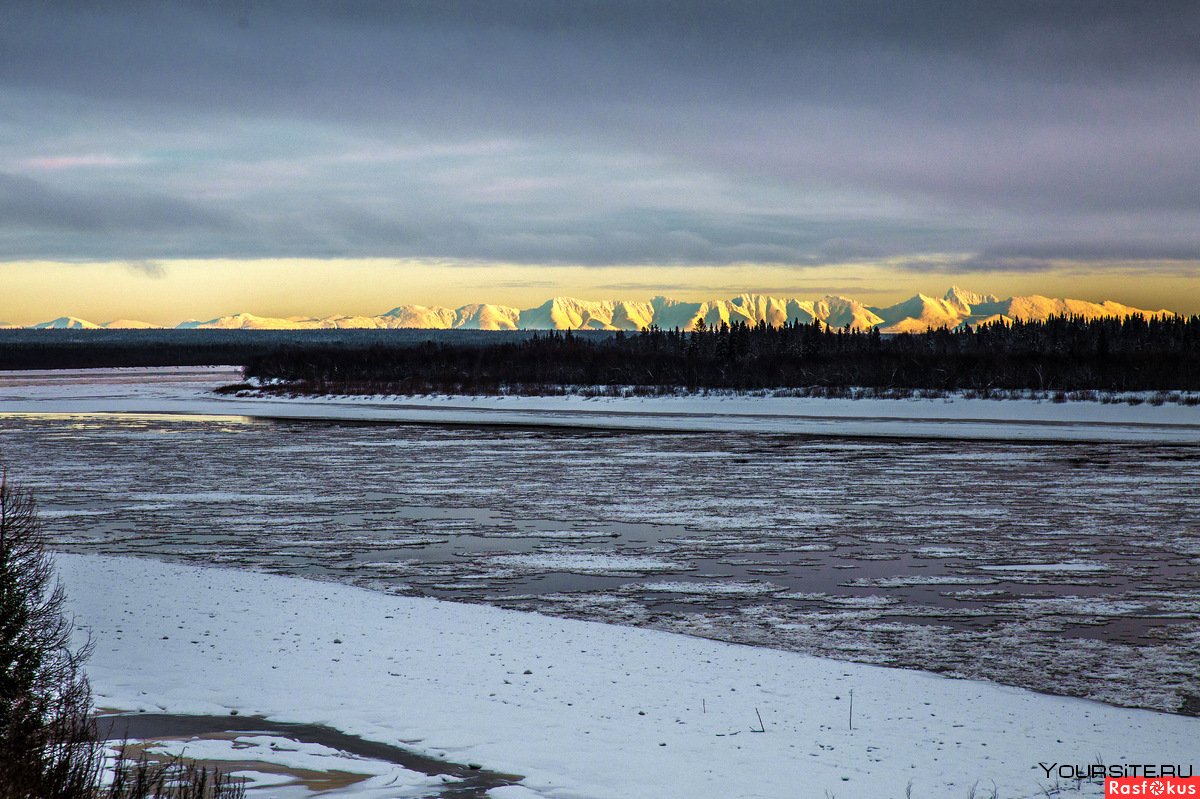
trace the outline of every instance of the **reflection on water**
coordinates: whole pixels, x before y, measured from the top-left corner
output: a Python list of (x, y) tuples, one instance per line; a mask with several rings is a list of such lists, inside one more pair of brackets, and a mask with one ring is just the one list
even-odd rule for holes
[(438, 596), (648, 626), (860, 660), (934, 669), (1122, 703), (1176, 710), (1200, 685), (1200, 491), (1200, 450), (1164, 446), (841, 440), (741, 434), (647, 434), (139, 416), (0, 416), (0, 453), (12, 472), (38, 492), (48, 530), (63, 549), (144, 555), (320, 577), (398, 592)]

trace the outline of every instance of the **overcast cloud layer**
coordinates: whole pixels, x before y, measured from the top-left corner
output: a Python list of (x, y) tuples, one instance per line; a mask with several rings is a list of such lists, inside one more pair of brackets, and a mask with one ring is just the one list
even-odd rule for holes
[(1065, 259), (1175, 270), (1200, 258), (1200, 2), (827, 3), (469, 2), (300, 4), (243, 1), (224, 4), (104, 4), (88, 10), (6, 2), (0, 31), (0, 259), (156, 259), (189, 257), (336, 256), (425, 257), (581, 264), (770, 262), (800, 265), (871, 259), (922, 270), (1042, 269)]

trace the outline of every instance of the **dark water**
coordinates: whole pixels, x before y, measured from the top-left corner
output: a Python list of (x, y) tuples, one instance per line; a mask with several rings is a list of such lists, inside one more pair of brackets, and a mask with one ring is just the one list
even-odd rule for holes
[(37, 491), (47, 528), (62, 549), (139, 555), (319, 577), (384, 589), (647, 626), (864, 661), (923, 668), (1137, 706), (1179, 710), (1200, 691), (1200, 447), (812, 439), (758, 434), (664, 434), (114, 416), (0, 417), (0, 453), (14, 477)]
[(400, 747), (368, 740), (322, 725), (279, 722), (257, 717), (235, 716), (210, 716), (142, 713), (100, 716), (98, 720), (100, 734), (105, 740), (118, 741), (204, 738), (209, 735), (246, 734), (269, 734), (302, 743), (316, 744), (363, 758), (393, 763), (410, 770), (432, 776), (448, 778), (448, 783), (429, 799), (486, 799), (490, 789), (519, 783), (521, 777), (486, 771), (474, 764), (457, 764), (419, 754)]

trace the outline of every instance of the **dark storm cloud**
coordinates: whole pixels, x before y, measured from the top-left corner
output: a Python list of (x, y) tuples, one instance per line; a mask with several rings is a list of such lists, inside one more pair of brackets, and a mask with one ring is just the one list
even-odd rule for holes
[(287, 255), (300, 255), (309, 252), (369, 251), (372, 247), (466, 259), (591, 265), (649, 263), (671, 264), (756, 262), (810, 265), (861, 260), (866, 253), (884, 254), (887, 247), (843, 239), (826, 239), (827, 235), (854, 231), (867, 234), (906, 250), (919, 249), (931, 228), (928, 224), (918, 228), (872, 219), (810, 221), (787, 216), (738, 212), (721, 214), (650, 209), (581, 212), (546, 217), (526, 210), (515, 217), (489, 209), (429, 206), (419, 202), (391, 206), (391, 213), (340, 203), (311, 215), (322, 216), (322, 223), (292, 234)]
[(150, 233), (184, 231), (198, 229), (223, 232), (230, 232), (236, 226), (229, 217), (186, 201), (157, 194), (132, 194), (113, 192), (92, 194), (58, 190), (23, 176), (0, 173), (0, 229), (23, 228), (47, 229), (86, 233)]
[[(0, 231), (21, 226), (21, 243), (49, 256), (119, 248), (126, 258), (190, 255), (403, 255), (594, 263), (764, 260), (799, 264), (953, 251), (979, 253), (973, 268), (1052, 256), (1004, 250), (1013, 241), (1036, 242), (1072, 258), (1117, 258), (1161, 248), (1183, 257), (1200, 258), (1200, 147), (1200, 5), (1193, 2), (698, 3), (598, 2), (271, 3), (246, 1), (210, 4), (7, 5), (0, 43), (0, 153), (12, 180), (28, 179), (50, 156), (104, 150), (91, 169), (60, 169), (54, 185), (0, 186)], [(473, 151), (476, 144), (518, 142), (516, 151)], [(396, 141), (417, 151), (372, 161)], [(135, 154), (143, 161), (103, 168), (113, 154)]]

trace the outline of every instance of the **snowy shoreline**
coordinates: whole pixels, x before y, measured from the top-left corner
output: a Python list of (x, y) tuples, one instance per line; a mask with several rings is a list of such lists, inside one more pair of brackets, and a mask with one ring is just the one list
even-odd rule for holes
[[(722, 799), (795, 796), (799, 785), (811, 796), (900, 796), (912, 782), (914, 797), (966, 797), (975, 783), (1004, 798), (1041, 796), (1051, 787), (1037, 763), (1192, 763), (1200, 719), (1114, 707), (989, 684), (637, 629), (384, 593), (297, 578), (116, 557), (60, 554), (57, 562), (77, 621), (98, 644), (88, 668), (101, 706), (137, 711), (224, 715), (232, 711), (279, 720), (326, 724), (350, 734), (525, 777), (522, 787), (496, 791), (494, 796), (594, 799), (640, 796)], [(1080, 796), (1101, 796), (1100, 784), (1084, 781)], [(849, 730), (849, 692), (854, 689), (854, 728)], [(760, 712), (766, 731), (755, 735)]]
[(0, 413), (43, 414), (113, 413), (242, 416), (258, 418), (363, 421), (398, 423), (520, 426), (694, 432), (745, 432), (819, 436), (980, 440), (1073, 441), (1200, 444), (1200, 407), (1179, 404), (1135, 405), (1082, 401), (1065, 402), (1010, 399), (850, 399), (738, 396), (601, 397), (565, 396), (421, 396), (239, 397), (213, 394), (214, 388), (239, 381), (241, 375), (232, 367), (116, 369), (0, 373)]

